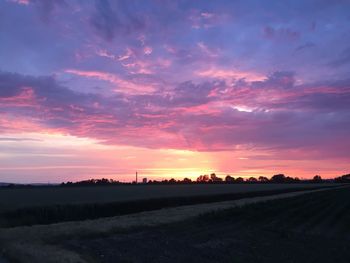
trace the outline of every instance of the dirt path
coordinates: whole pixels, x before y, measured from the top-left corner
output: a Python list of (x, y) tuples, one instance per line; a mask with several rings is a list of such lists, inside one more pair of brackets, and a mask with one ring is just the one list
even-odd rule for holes
[(77, 238), (87, 238), (104, 235), (111, 235), (114, 233), (137, 227), (148, 227), (179, 222), (207, 213), (239, 206), (272, 200), (289, 198), (303, 195), (309, 193), (313, 193), (325, 191), (331, 191), (334, 189), (319, 189), (268, 196), (251, 198), (215, 203), (179, 207), (139, 213), (130, 215), (77, 222), (73, 222), (27, 227), (18, 227), (10, 229), (2, 229), (0, 236), (0, 245), (6, 249), (6, 253), (16, 258), (20, 262), (43, 262), (47, 263), (56, 262), (87, 262), (77, 253), (64, 248), (59, 244), (68, 239)]

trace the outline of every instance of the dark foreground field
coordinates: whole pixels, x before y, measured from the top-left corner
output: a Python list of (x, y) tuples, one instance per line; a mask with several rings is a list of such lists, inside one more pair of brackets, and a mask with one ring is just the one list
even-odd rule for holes
[(298, 191), (302, 191), (308, 189), (331, 187), (338, 186), (335, 184), (327, 184), (240, 184), (232, 185), (228, 184), (188, 185), (159, 185), (155, 186), (149, 185), (121, 186), (83, 187), (79, 187), (65, 188), (59, 187), (12, 189), (0, 189), (0, 228), (28, 225), (47, 224), (69, 221), (77, 221), (122, 215), (178, 206), (217, 202), (231, 200)]
[(89, 262), (214, 262), (316, 262), (333, 262), (346, 263), (350, 262), (350, 187), (340, 189), (336, 189), (304, 195), (297, 197), (266, 202), (204, 215), (183, 222), (155, 227), (121, 231), (111, 235), (98, 236), (91, 238), (69, 240), (64, 242), (64, 246), (81, 254)]
[(59, 205), (76, 205), (96, 203), (98, 204), (105, 203), (134, 201), (138, 200), (180, 197), (203, 196), (223, 194), (229, 194), (288, 189), (294, 189), (298, 188), (302, 189), (335, 185), (331, 183), (287, 183), (289, 184), (268, 183), (264, 184), (195, 184), (153, 185), (146, 185), (142, 184), (134, 185), (99, 186), (51, 187), (45, 187), (13, 188), (0, 188), (0, 212), (5, 211), (13, 211), (21, 208), (36, 207)]

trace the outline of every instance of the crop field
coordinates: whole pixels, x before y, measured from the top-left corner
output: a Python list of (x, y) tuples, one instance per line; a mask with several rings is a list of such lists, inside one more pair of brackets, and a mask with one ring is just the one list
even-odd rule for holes
[(268, 195), (314, 188), (332, 186), (328, 184), (232, 184), (228, 185), (220, 184), (215, 184), (207, 185), (202, 184), (198, 185), (142, 185), (120, 186), (85, 187), (50, 187), (10, 189), (4, 189), (0, 190), (0, 227), (8, 227), (24, 225), (46, 224), (67, 221), (72, 221), (105, 217), (127, 214), (176, 206), (232, 200), (243, 198)]
[(74, 222), (64, 222), (56, 224), (0, 228), (0, 263), (3, 256), (4, 262), (43, 262), (47, 263), (72, 262), (100, 262), (104, 263), (117, 262), (163, 262), (167, 263), (178, 262), (272, 262), (307, 262), (324, 263), (333, 262), (350, 263), (350, 185), (338, 185), (334, 188), (321, 188), (312, 190), (283, 192), (272, 194), (253, 196), (243, 199), (188, 205), (119, 216)]
[(120, 262), (125, 258), (130, 262), (247, 262), (308, 262), (326, 263), (333, 262), (346, 263), (350, 261), (350, 187), (342, 189), (338, 189), (308, 194), (293, 198), (270, 201), (208, 214), (202, 215), (194, 219), (178, 223), (148, 228), (136, 229), (119, 233), (113, 235), (81, 239), (75, 239), (65, 242), (67, 248), (77, 251), (92, 262), (101, 262), (105, 263)]
[(332, 185), (330, 184), (199, 184), (193, 185), (132, 185), (110, 186), (74, 187), (44, 187), (22, 188), (9, 189), (5, 188), (0, 188), (0, 211), (11, 210), (27, 207), (69, 204), (108, 203), (113, 202), (119, 202), (160, 198), (209, 195), (264, 191), (283, 189), (309, 188)]

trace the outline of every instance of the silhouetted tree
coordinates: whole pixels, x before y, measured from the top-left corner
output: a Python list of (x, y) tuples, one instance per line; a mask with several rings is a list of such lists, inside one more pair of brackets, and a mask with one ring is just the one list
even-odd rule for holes
[(192, 181), (192, 180), (188, 178), (184, 178), (182, 182), (185, 183), (191, 183)]
[(247, 182), (257, 182), (258, 181), (255, 177), (252, 177), (248, 178)]
[(313, 181), (316, 182), (322, 182), (322, 180), (321, 176), (317, 175), (316, 174), (313, 178)]
[(233, 177), (229, 175), (228, 174), (225, 178), (225, 182), (235, 182), (235, 181), (234, 177)]
[(173, 178), (171, 178), (168, 182), (172, 184), (175, 184), (176, 182), (177, 181)]
[(244, 181), (245, 180), (241, 177), (239, 177), (234, 181), (238, 183), (243, 183)]
[(286, 178), (284, 174), (277, 174), (273, 176), (272, 175), (271, 181), (277, 183), (284, 183), (286, 180)]
[(103, 179), (91, 179), (79, 181), (74, 183), (69, 181), (67, 183), (63, 183), (59, 186), (76, 186), (74, 185), (81, 186), (92, 186), (97, 185), (95, 186), (102, 185), (112, 185), (123, 184), (118, 181), (111, 179), (101, 178)]
[(295, 179), (291, 177), (288, 176), (285, 178), (285, 182), (290, 183), (295, 182)]
[(212, 173), (210, 176), (211, 181), (214, 182), (222, 182), (223, 181), (222, 178), (218, 177), (217, 177), (215, 173)]
[(207, 175), (201, 175), (197, 178), (197, 182), (208, 182), (209, 180), (209, 176)]
[(350, 174), (345, 174), (347, 175), (343, 175), (339, 177), (336, 177), (334, 180), (334, 181), (340, 183), (350, 183)]
[(259, 182), (268, 182), (269, 180), (267, 177), (261, 176), (258, 178)]

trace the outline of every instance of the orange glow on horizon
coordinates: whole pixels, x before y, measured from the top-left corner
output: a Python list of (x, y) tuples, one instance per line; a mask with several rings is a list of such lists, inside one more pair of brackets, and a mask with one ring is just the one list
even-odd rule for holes
[[(290, 177), (311, 178), (316, 174), (320, 174), (324, 178), (332, 178), (346, 172), (346, 163), (339, 163), (339, 170), (331, 170), (327, 167), (332, 167), (330, 162), (325, 162), (297, 160), (269, 160), (269, 154), (263, 152), (247, 150), (238, 148), (234, 151), (201, 152), (188, 150), (164, 149), (152, 149), (117, 145), (107, 145), (93, 139), (76, 137), (57, 133), (22, 133), (18, 134), (2, 135), (1, 147), (12, 147), (13, 151), (0, 154), (0, 174), (9, 176), (1, 180), (27, 182), (31, 180), (35, 182), (48, 182), (77, 181), (92, 178), (108, 178), (125, 182), (130, 182), (134, 180), (135, 172), (138, 171), (140, 178), (146, 177), (150, 180), (161, 180), (173, 178), (179, 180), (187, 177), (194, 181), (199, 175), (214, 173), (218, 176), (223, 178), (227, 175), (246, 178), (264, 176), (269, 178), (276, 173), (283, 173)], [(266, 157), (261, 160), (253, 158), (259, 154)], [(25, 178), (29, 175), (34, 176), (30, 180)], [(320, 170), (328, 172), (323, 175)], [(15, 150), (17, 145), (20, 150)], [(293, 169), (289, 167), (300, 167)]]

